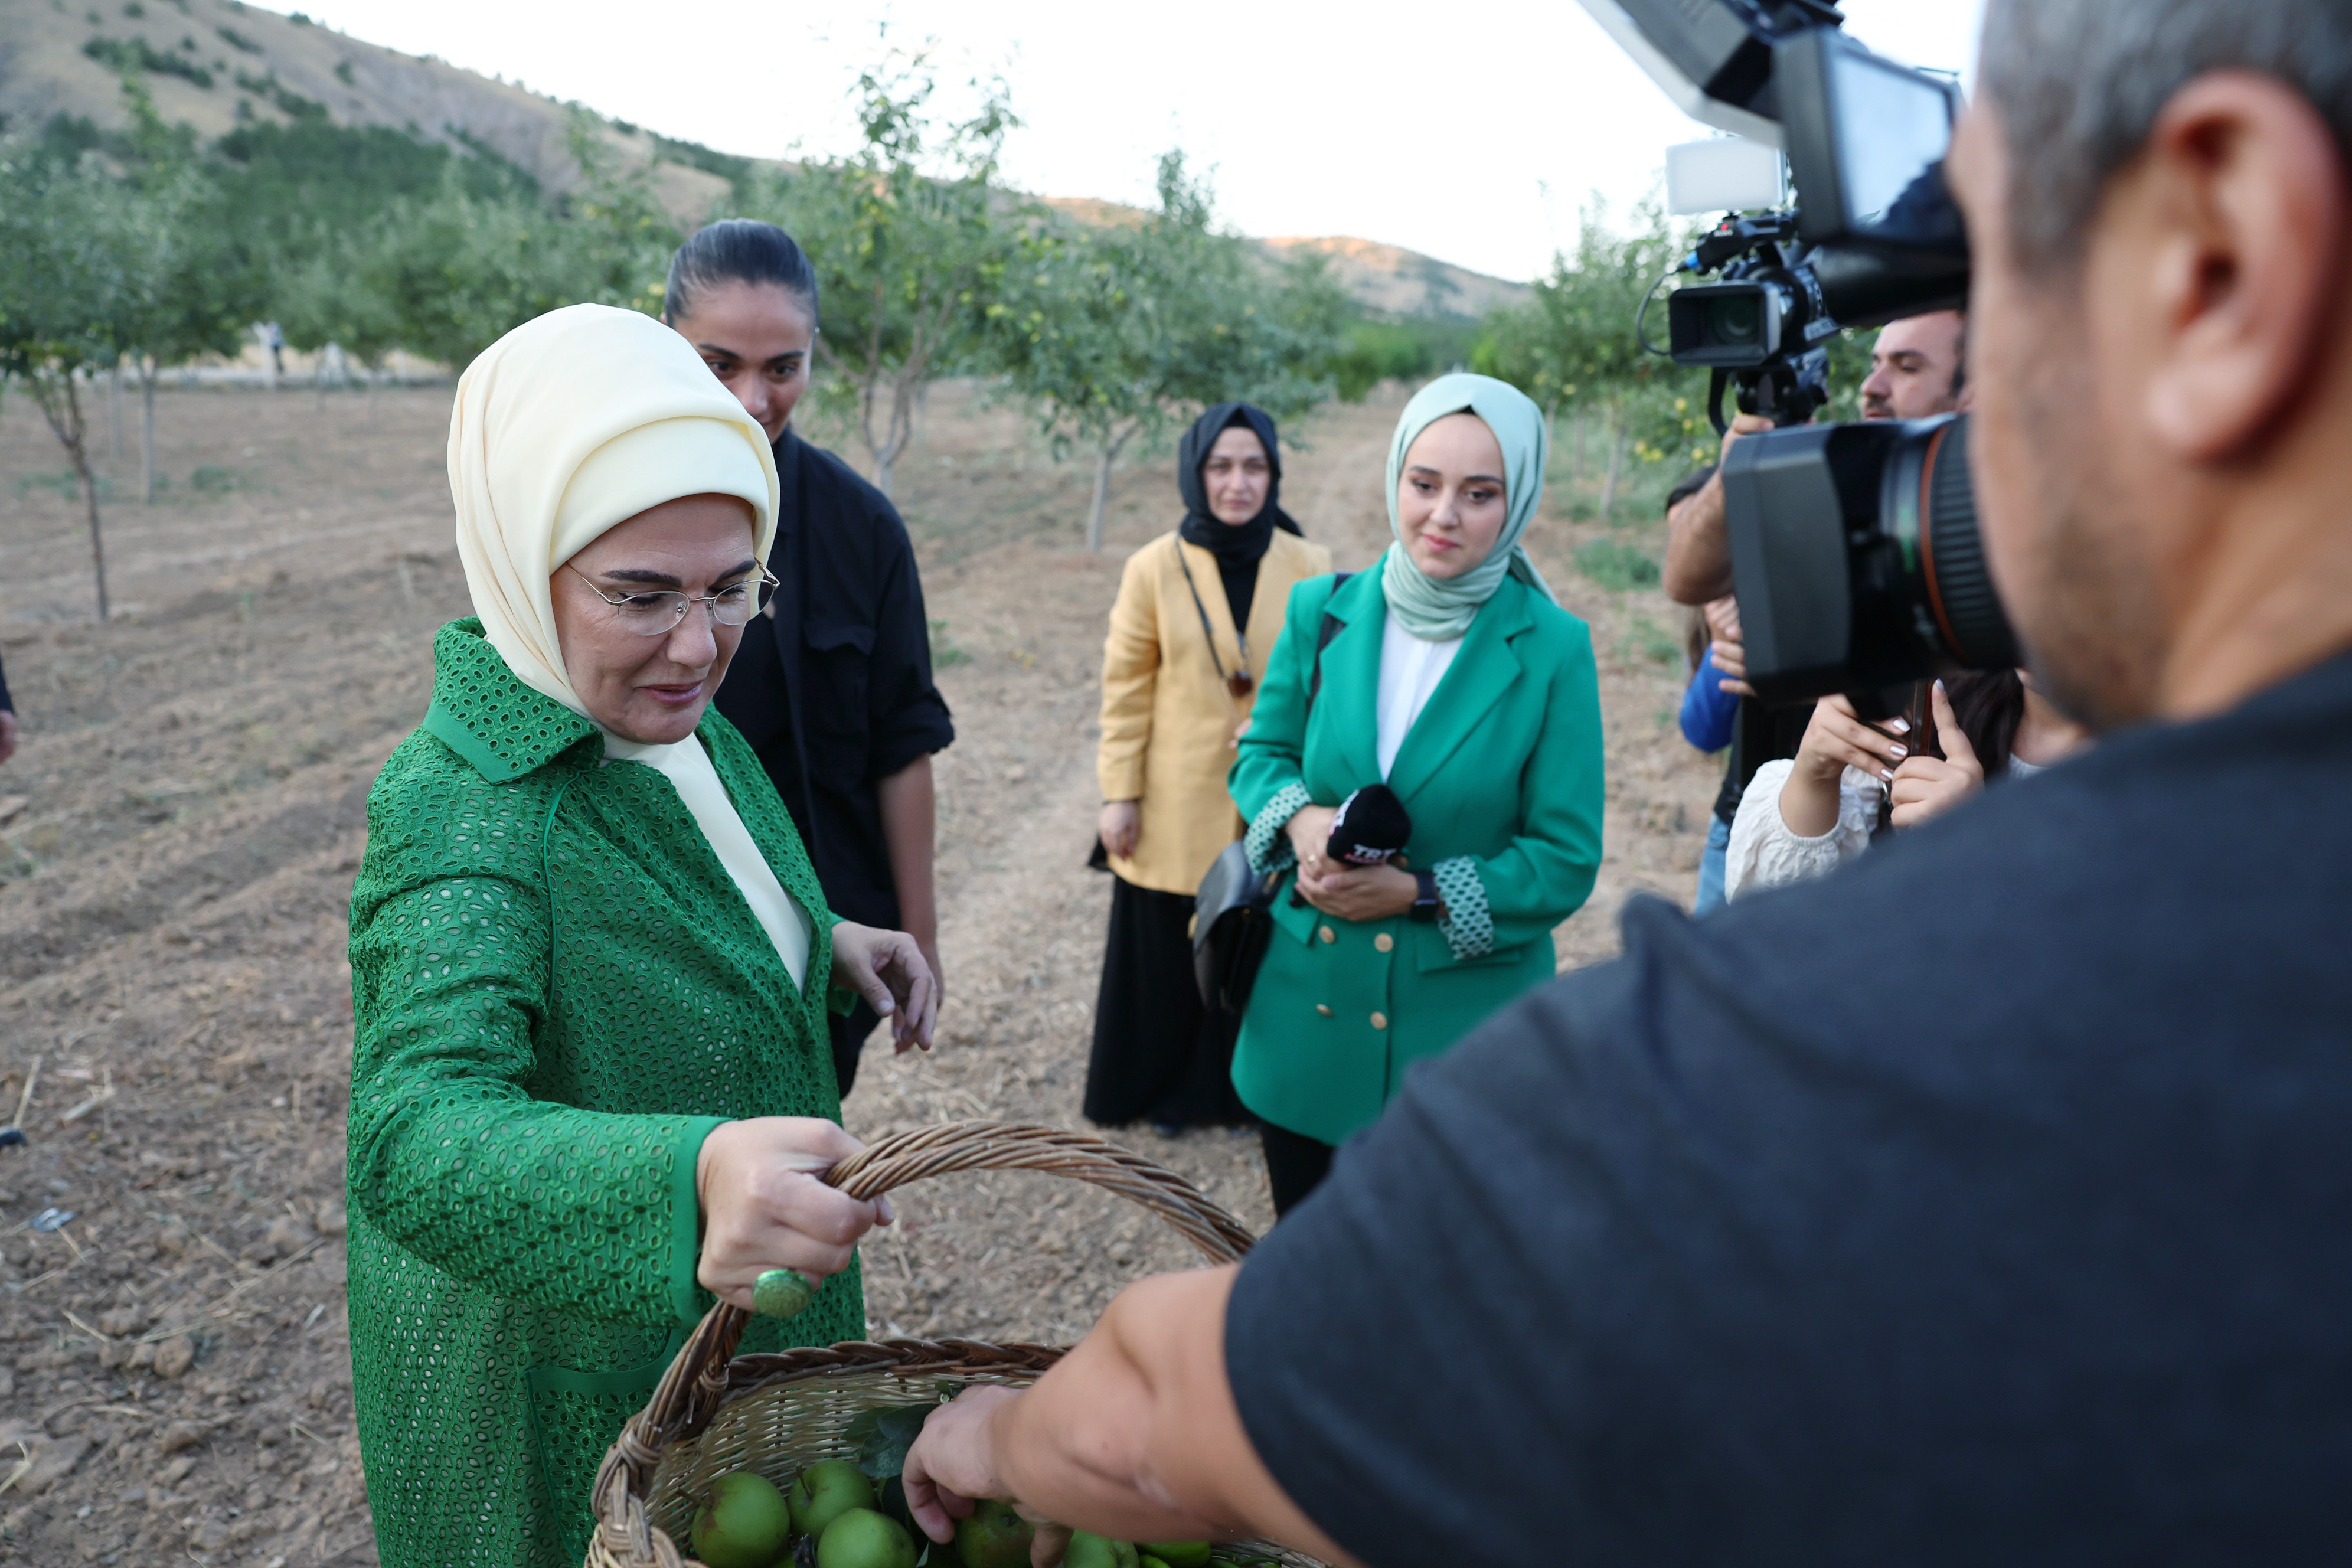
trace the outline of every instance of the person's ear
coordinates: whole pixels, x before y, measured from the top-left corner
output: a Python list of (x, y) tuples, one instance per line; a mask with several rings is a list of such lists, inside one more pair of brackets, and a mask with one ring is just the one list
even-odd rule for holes
[(2347, 209), (2346, 168), (2329, 127), (2304, 98), (2272, 77), (2229, 69), (2202, 76), (2179, 90), (2161, 112), (2127, 182), (2138, 221), (2126, 224), (2148, 248), (2138, 263), (2153, 315), (2142, 411), (2154, 435), (2189, 462), (2224, 462), (2264, 440), (2309, 382), (2332, 338), (2341, 284)]

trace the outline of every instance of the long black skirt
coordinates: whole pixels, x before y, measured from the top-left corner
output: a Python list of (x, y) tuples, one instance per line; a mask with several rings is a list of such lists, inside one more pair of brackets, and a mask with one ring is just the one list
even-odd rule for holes
[(1083, 1112), (1098, 1125), (1118, 1126), (1142, 1119), (1186, 1126), (1242, 1124), (1250, 1120), (1231, 1084), (1234, 1029), (1203, 1006), (1195, 983), (1189, 929), (1194, 908), (1192, 897), (1140, 888), (1114, 874), (1108, 938)]

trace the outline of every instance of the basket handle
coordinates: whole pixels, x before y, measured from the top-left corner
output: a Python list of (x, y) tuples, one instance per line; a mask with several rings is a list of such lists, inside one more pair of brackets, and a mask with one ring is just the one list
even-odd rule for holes
[(1020, 1123), (972, 1121), (918, 1128), (886, 1138), (832, 1167), (823, 1179), (854, 1197), (868, 1200), (910, 1182), (958, 1171), (1025, 1169), (1076, 1179), (1117, 1194), (1150, 1210), (1213, 1263), (1237, 1262), (1255, 1239), (1244, 1226), (1181, 1176), (1133, 1152), (1088, 1134)]
[[(1254, 1244), (1248, 1228), (1181, 1176), (1135, 1152), (1092, 1135), (1035, 1125), (968, 1120), (918, 1128), (883, 1139), (830, 1168), (822, 1179), (854, 1197), (869, 1200), (914, 1181), (964, 1170), (1032, 1170), (1086, 1182), (1131, 1200), (1152, 1212), (1215, 1265), (1237, 1261)], [(659, 1457), (652, 1434), (698, 1429), (726, 1391), (726, 1371), (751, 1318), (747, 1311), (721, 1300), (709, 1311), (677, 1354), (645, 1409), (632, 1418), (606, 1458), (596, 1487), (601, 1515), (605, 1489), (629, 1473), (631, 1491), (642, 1488)]]

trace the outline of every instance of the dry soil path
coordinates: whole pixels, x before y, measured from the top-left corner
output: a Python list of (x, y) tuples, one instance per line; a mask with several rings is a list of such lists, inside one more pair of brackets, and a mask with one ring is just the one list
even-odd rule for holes
[[(388, 393), (372, 422), (362, 397), (166, 392), (158, 448), (171, 484), (152, 509), (134, 502), (135, 464), (108, 460), (105, 521), (119, 618), (90, 626), (88, 546), (57, 483), (64, 460), (22, 398), (0, 405), (0, 648), (27, 734), (0, 774), (0, 1119), (32, 1084), (27, 1147), (0, 1150), (0, 1562), (373, 1563), (351, 1417), (340, 1199), (350, 1014), (342, 921), (373, 773), (425, 705), (431, 628), (466, 607), (449, 536), (442, 455), (446, 391)], [(1076, 1126), (1108, 890), (1082, 864), (1096, 805), (1091, 752), (1101, 631), (1122, 553), (1174, 521), (1164, 459), (1121, 471), (1104, 555), (1076, 548), (1087, 475), (1054, 463), (1014, 416), (942, 386), (898, 487), (921, 556), (959, 742), (941, 760), (940, 869), (949, 1002), (935, 1054), (869, 1063), (845, 1119), (862, 1135), (971, 1115)], [(902, 1225), (866, 1250), (874, 1331), (1066, 1339), (1080, 1332), (1120, 1283), (1186, 1256), (1134, 1212), (1039, 1177), (952, 1178), (905, 1194)], [(1654, 546), (1652, 531), (1549, 520), (1536, 532), (1537, 555), (1600, 647), (1612, 775), (1605, 864), (1594, 901), (1559, 933), (1565, 964), (1612, 952), (1616, 906), (1635, 889), (1686, 896), (1714, 776), (1672, 731), (1678, 671), (1660, 647), (1673, 612), (1653, 595), (1608, 593), (1571, 570), (1571, 550), (1601, 535)], [(1291, 460), (1286, 504), (1350, 567), (1368, 563), (1386, 537), (1378, 484), (1393, 402), (1323, 417)], [(1118, 1136), (1189, 1175), (1255, 1226), (1270, 1218), (1253, 1143), (1216, 1131), (1167, 1141), (1138, 1129)], [(54, 1231), (33, 1225), (48, 1209), (75, 1215)]]

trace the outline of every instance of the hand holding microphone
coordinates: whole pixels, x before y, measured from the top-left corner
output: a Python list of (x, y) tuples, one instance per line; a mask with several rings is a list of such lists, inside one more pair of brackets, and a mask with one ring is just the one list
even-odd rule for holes
[(1381, 783), (1352, 792), (1329, 816), (1319, 856), (1302, 854), (1299, 873), (1291, 895), (1294, 904), (1306, 904), (1349, 921), (1382, 919), (1410, 910), (1421, 890), (1416, 877), (1389, 863), (1406, 847), (1412, 833), (1411, 816), (1394, 793)]

